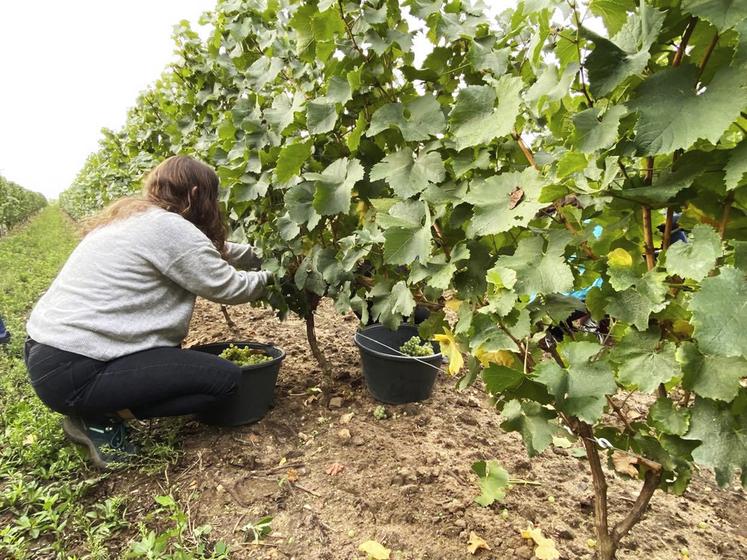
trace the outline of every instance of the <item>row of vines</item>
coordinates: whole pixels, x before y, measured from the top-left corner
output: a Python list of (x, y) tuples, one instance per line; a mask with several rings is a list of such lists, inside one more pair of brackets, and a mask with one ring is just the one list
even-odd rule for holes
[[(178, 59), (137, 102), (122, 130), (108, 132), (62, 201), (68, 212), (79, 217), (137, 189), (143, 173), (169, 154), (193, 154), (218, 169), (235, 240), (250, 240), (262, 249), (267, 267), (286, 280), (272, 296), (271, 305), (306, 317), (313, 339), (313, 312), (321, 297), (332, 298), (336, 307), (395, 327), (420, 304), (433, 312), (420, 331), (438, 339), (462, 388), (481, 378), (503, 418), (502, 428), (520, 433), (531, 456), (541, 453), (561, 431), (583, 441), (594, 480), (598, 557), (613, 558), (620, 541), (640, 519), (656, 489), (683, 493), (696, 465), (713, 469), (720, 485), (731, 484), (737, 474), (747, 486), (747, 178), (747, 4), (717, 0), (527, 0), (493, 18), (481, 1), (398, 0), (222, 0), (204, 20), (212, 29), (205, 41), (184, 21), (175, 31)], [(609, 512), (604, 462), (621, 453), (641, 479), (640, 496), (626, 511)], [(556, 331), (573, 316), (594, 327)], [(634, 414), (630, 402), (644, 403), (648, 414)]]
[(47, 202), (45, 197), (39, 193), (30, 191), (11, 181), (8, 181), (0, 175), (0, 235), (5, 234), (11, 228), (21, 223), (45, 206)]

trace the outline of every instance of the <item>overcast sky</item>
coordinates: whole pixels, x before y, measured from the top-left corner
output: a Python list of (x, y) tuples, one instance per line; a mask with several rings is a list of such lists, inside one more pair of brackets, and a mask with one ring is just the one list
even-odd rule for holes
[(173, 45), (171, 38), (173, 25), (184, 19), (196, 22), (202, 12), (213, 8), (216, 0), (38, 0), (34, 2), (0, 0), (0, 174), (26, 187), (52, 197), (68, 187), (90, 153), (96, 150), (101, 127), (118, 128), (124, 124), (127, 109), (133, 105), (139, 92), (155, 81), (172, 57)]
[[(214, 8), (215, 0), (37, 0), (33, 2), (14, 0), (0, 0), (0, 175), (52, 198), (70, 185), (89, 154), (97, 150), (101, 127), (117, 129), (124, 124), (127, 109), (133, 105), (139, 92), (155, 81), (173, 56), (172, 27), (184, 18), (196, 24), (201, 13)], [(516, 0), (484, 0), (495, 13)]]

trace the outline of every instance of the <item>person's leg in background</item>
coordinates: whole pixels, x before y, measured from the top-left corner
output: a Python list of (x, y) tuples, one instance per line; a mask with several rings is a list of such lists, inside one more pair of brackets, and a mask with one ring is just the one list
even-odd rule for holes
[(3, 321), (2, 317), (0, 315), (0, 344), (9, 344), (11, 339), (11, 334), (7, 330)]

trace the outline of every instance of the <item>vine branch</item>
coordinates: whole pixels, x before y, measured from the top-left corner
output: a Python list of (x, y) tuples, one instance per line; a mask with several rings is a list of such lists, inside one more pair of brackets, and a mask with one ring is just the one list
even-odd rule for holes
[[(649, 271), (655, 269), (655, 257), (653, 239), (653, 233), (651, 215), (651, 209), (648, 205), (643, 205), (642, 210), (642, 222), (644, 241), (644, 248), (647, 267)], [(644, 185), (649, 186), (652, 184), (654, 171), (654, 158), (650, 156), (646, 159), (647, 169), (644, 181)]]
[(348, 22), (345, 17), (345, 15), (342, 0), (338, 0), (338, 4), (340, 15), (345, 27), (348, 37), (351, 41), (354, 47), (358, 52), (364, 60), (368, 61), (368, 57), (363, 51), (357, 43), (353, 35)]
[(698, 17), (692, 16), (689, 21), (685, 30), (682, 36), (682, 39), (679, 45), (671, 64), (674, 68), (680, 65), (686, 53), (686, 48), (698, 21)]
[(719, 225), (719, 231), (721, 239), (724, 240), (727, 226), (730, 216), (731, 209), (734, 199), (734, 191), (730, 191), (727, 196), (725, 200), (724, 205), (722, 216)]
[[(539, 171), (539, 166), (538, 166), (531, 150), (526, 144), (518, 131), (513, 131), (512, 136), (517, 143), (520, 149), (530, 165), (536, 170)], [(560, 203), (556, 200), (553, 205), (559, 218), (567, 230), (574, 236), (578, 235), (578, 230), (564, 217), (560, 211)], [(580, 246), (589, 259), (596, 259), (597, 257), (588, 245), (587, 241), (583, 241)]]
[(717, 32), (712, 39), (709, 45), (699, 66), (698, 74), (696, 82), (699, 83), (706, 66), (714, 50), (717, 45), (720, 38), (719, 34)]

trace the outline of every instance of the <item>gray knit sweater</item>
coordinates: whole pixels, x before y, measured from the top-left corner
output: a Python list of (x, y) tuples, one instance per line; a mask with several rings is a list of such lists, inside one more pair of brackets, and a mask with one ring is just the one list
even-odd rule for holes
[(155, 208), (95, 230), (87, 235), (73, 252), (57, 277), (32, 311), (27, 327), (28, 335), (38, 342), (96, 359), (105, 361), (150, 348), (179, 345), (187, 334), (196, 296), (226, 304), (246, 303), (261, 296), (271, 274), (265, 271), (249, 272), (236, 270), (257, 267), (261, 264), (250, 245), (228, 243), (228, 262), (224, 261), (209, 239), (194, 225), (177, 214)]

